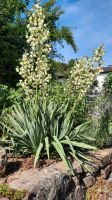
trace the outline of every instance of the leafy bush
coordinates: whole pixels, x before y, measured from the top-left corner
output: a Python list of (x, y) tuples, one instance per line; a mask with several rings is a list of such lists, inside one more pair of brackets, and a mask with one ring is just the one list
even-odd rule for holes
[(0, 84), (0, 110), (1, 110), (8, 104), (7, 99), (7, 98), (9, 95), (9, 91), (8, 86)]
[(8, 95), (7, 100), (10, 102), (10, 106), (16, 103), (17, 102), (21, 102), (19, 101), (23, 100), (24, 96), (24, 93), (22, 88), (21, 87), (17, 89), (11, 88), (10, 87), (9, 93), (9, 97)]
[(35, 167), (39, 158), (47, 155), (48, 159), (49, 159), (51, 155), (55, 155), (59, 154), (59, 155), (68, 167), (73, 172), (71, 162), (68, 158), (68, 156), (77, 160), (82, 164), (82, 160), (88, 160), (86, 156), (83, 155), (84, 150), (93, 149), (96, 148), (85, 143), (90, 140), (89, 136), (87, 139), (86, 134), (87, 129), (86, 127), (87, 123), (76, 127), (74, 127), (74, 119), (71, 111), (67, 112), (68, 105), (64, 106), (63, 104), (59, 109), (57, 105), (52, 102), (47, 102), (45, 99), (43, 102), (35, 99), (30, 102), (25, 102), (21, 105), (16, 105), (12, 108), (10, 113), (6, 114), (5, 121), (6, 123), (8, 120), (9, 126), (5, 123), (3, 124), (7, 130), (7, 134), (12, 142), (11, 147), (14, 151), (24, 153), (33, 154), (35, 157), (34, 165)]
[[(49, 88), (48, 90), (48, 94), (49, 94), (47, 97), (49, 101), (51, 101), (55, 102), (55, 105), (56, 103), (58, 107), (61, 107), (64, 103), (65, 105), (69, 103), (68, 110), (71, 110), (73, 108), (75, 103), (77, 99), (75, 96), (76, 95), (68, 96), (68, 94), (64, 89), (64, 85), (61, 83), (57, 81), (52, 81), (52, 83)], [(78, 125), (85, 121), (86, 115), (87, 117), (87, 110), (85, 98), (83, 98), (75, 107), (74, 112), (73, 110), (74, 120), (75, 125)]]
[(13, 88), (9, 88), (8, 86), (0, 84), (0, 112), (2, 112), (2, 110), (7, 108), (13, 105), (16, 101), (20, 101), (22, 99), (24, 94), (22, 88), (15, 89)]

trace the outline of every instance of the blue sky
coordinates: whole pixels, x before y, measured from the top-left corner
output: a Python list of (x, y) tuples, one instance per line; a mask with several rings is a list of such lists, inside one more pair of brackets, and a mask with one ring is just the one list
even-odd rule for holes
[(76, 54), (73, 51), (69, 46), (65, 44), (65, 49), (58, 47), (59, 51), (63, 54), (65, 58), (65, 62), (72, 58), (78, 58), (87, 55), (89, 56), (91, 54), (92, 50), (93, 49), (97, 48), (101, 43), (105, 43), (105, 48), (106, 54), (104, 58), (105, 64), (105, 66), (112, 64), (112, 0), (57, 0), (57, 4), (61, 6), (65, 13), (61, 18), (59, 23), (60, 27), (61, 25), (65, 25), (71, 27), (71, 29), (74, 35), (75, 40), (79, 50)]

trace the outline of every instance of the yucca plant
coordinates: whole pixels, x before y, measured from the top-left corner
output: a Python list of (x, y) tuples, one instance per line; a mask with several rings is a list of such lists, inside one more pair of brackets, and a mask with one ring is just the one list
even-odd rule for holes
[(15, 149), (19, 152), (29, 153), (35, 155), (34, 165), (35, 167), (38, 160), (43, 154), (47, 156), (50, 160), (50, 155), (54, 153), (54, 154), (58, 154), (72, 172), (72, 174), (74, 173), (70, 159), (68, 157), (75, 159), (82, 163), (82, 160), (88, 160), (88, 158), (82, 153), (86, 150), (94, 149), (96, 148), (86, 143), (91, 139), (86, 137), (87, 123), (81, 125), (77, 127), (74, 127), (74, 120), (72, 112), (67, 112), (68, 108), (68, 105), (63, 105), (59, 109), (57, 105), (52, 102), (43, 101), (35, 99), (29, 102), (25, 102), (21, 105), (18, 104), (14, 106), (8, 114), (6, 114), (5, 121), (8, 121), (8, 124), (2, 122), (2, 124), (6, 129), (9, 137), (12, 144), (13, 149)]

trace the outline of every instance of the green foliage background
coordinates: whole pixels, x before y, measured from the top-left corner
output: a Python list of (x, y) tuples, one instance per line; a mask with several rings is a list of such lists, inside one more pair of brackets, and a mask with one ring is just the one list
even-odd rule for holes
[(112, 96), (112, 72), (110, 72), (107, 76), (104, 83), (104, 89), (105, 95), (106, 95), (111, 98)]
[(26, 0), (27, 1), (20, 0), (22, 1), (14, 0), (3, 0), (5, 1), (0, 1), (0, 53), (0, 82), (14, 87), (18, 80), (18, 76), (16, 72), (15, 71), (15, 67), (18, 65), (19, 59), (21, 56), (24, 50), (26, 44), (25, 39), (26, 24), (26, 20), (21, 18), (21, 13), (27, 14), (26, 13), (26, 8), (28, 4), (28, 1)]

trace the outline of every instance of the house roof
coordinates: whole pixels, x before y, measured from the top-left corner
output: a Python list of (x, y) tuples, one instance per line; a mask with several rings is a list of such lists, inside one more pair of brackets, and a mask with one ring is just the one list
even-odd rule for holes
[[(68, 74), (70, 69), (68, 64), (59, 62), (57, 62), (57, 72), (56, 70), (55, 75), (59, 78), (63, 78)], [(99, 74), (106, 74), (112, 72), (112, 65), (108, 65), (110, 66), (104, 67), (102, 68), (102, 72)]]
[(112, 72), (112, 65), (110, 65), (108, 66), (103, 68), (102, 72), (100, 73), (104, 73), (102, 74)]

